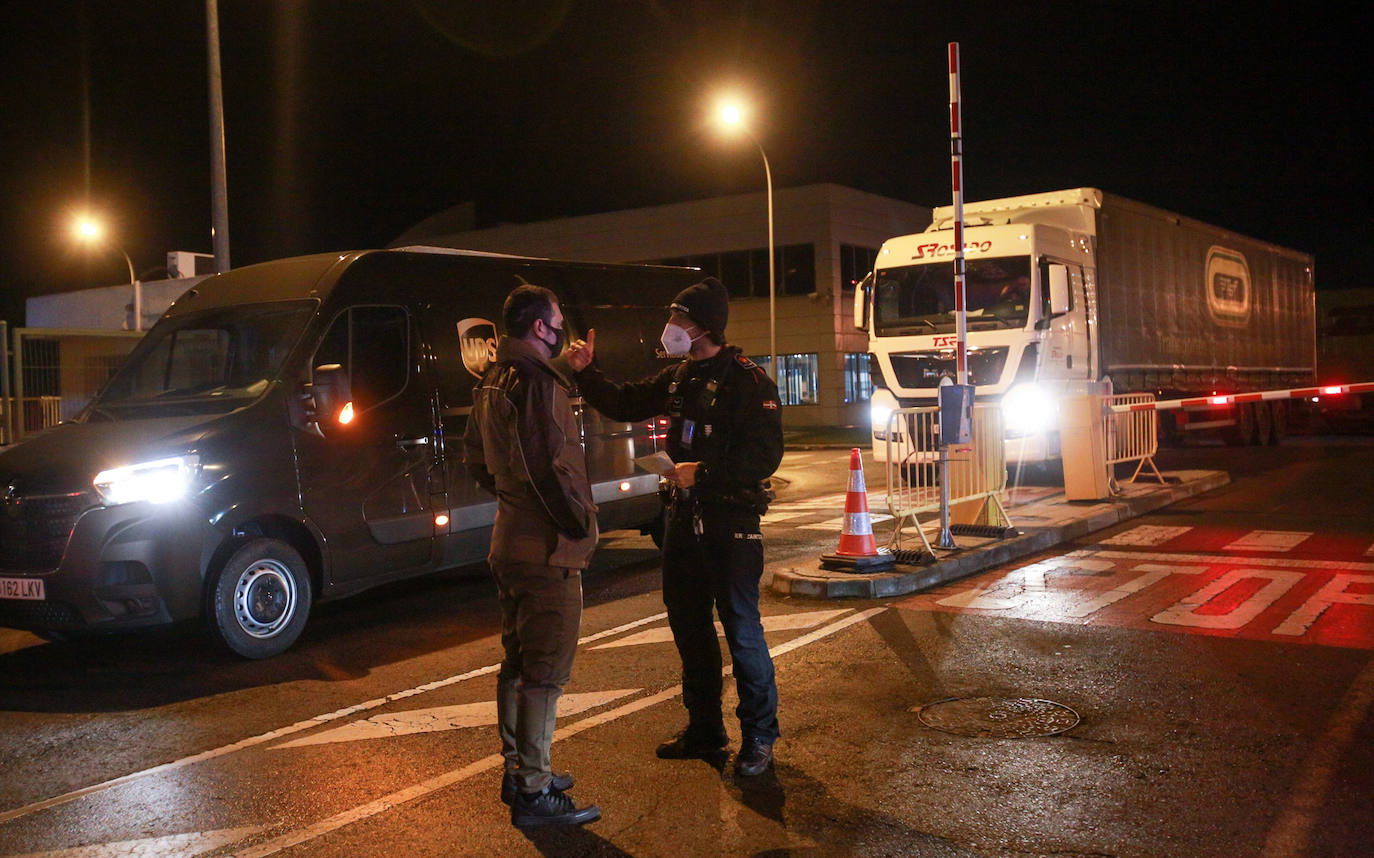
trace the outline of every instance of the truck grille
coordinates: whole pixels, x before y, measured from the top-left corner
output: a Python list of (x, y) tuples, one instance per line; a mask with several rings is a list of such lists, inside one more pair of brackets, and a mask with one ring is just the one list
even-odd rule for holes
[(94, 504), (94, 498), (87, 492), (58, 495), (17, 496), (12, 492), (0, 500), (0, 570), (29, 573), (50, 571), (59, 565), (78, 516)]
[(75, 626), (84, 624), (83, 618), (72, 606), (62, 602), (50, 601), (34, 601), (0, 600), (0, 627), (24, 629), (36, 628), (41, 629), (56, 626)]
[[(947, 376), (957, 381), (957, 363), (953, 350), (932, 350), (916, 352), (891, 354), (891, 361), (897, 385), (903, 388), (935, 388), (939, 386), (941, 378)], [(975, 385), (995, 384), (1000, 381), (1008, 350), (1005, 346), (967, 351), (969, 383)]]

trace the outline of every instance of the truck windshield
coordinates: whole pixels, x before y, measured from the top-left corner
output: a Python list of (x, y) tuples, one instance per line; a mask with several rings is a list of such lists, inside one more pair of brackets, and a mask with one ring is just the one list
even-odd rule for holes
[(225, 307), (165, 320), (151, 330), (88, 409), (86, 419), (103, 419), (223, 413), (239, 407), (263, 394), (314, 311), (315, 302), (292, 302)]
[[(874, 320), (876, 334), (882, 336), (955, 331), (954, 269), (951, 261), (877, 270), (875, 277)], [(1022, 328), (1026, 325), (1031, 304), (1030, 261), (1028, 256), (971, 259), (966, 262), (966, 308), (968, 330), (996, 328)]]

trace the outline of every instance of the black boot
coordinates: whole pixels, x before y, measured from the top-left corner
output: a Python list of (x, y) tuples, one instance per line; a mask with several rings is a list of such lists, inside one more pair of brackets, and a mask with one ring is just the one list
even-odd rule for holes
[(699, 725), (690, 725), (671, 740), (658, 746), (655, 754), (662, 759), (684, 759), (708, 757), (718, 753), (728, 745), (728, 737), (722, 724), (703, 727)]
[(517, 793), (511, 807), (511, 821), (514, 826), (523, 828), (549, 825), (582, 824), (598, 820), (601, 814), (598, 806), (594, 805), (578, 808), (570, 796), (551, 786), (538, 793), (533, 794)]
[(763, 739), (751, 738), (746, 738), (742, 743), (736, 759), (735, 769), (736, 773), (742, 776), (752, 777), (761, 774), (773, 765), (772, 744)]
[[(516, 780), (513, 773), (507, 772), (503, 777), (501, 788), (501, 801), (508, 805), (512, 804), (518, 792)], [(572, 788), (575, 780), (571, 774), (554, 772), (552, 775), (551, 786), (560, 791), (566, 791)]]

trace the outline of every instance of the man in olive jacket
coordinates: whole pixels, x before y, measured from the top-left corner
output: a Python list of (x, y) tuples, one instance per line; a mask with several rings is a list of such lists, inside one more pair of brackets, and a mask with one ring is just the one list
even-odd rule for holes
[(502, 638), (505, 654), (497, 679), (498, 730), (505, 759), (502, 799), (511, 805), (512, 823), (519, 826), (591, 822), (601, 815), (595, 804), (580, 808), (563, 792), (572, 786), (572, 776), (552, 773), (550, 756), (558, 699), (570, 677), (579, 631), (582, 606), (581, 574), (597, 544), (597, 521), (581, 438), (569, 400), (568, 381), (550, 361), (564, 349), (563, 316), (555, 294), (541, 287), (523, 284), (511, 292), (503, 307), (504, 336), (498, 344), (496, 360), (473, 391), (473, 410), (463, 438), (469, 470), (479, 484), (499, 498), (488, 560), (497, 583), (503, 618)]

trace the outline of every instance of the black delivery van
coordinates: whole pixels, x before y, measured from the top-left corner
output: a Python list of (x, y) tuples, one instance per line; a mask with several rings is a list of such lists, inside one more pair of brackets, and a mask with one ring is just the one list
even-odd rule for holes
[[(204, 280), (178, 299), (141, 341), (104, 389), (77, 417), (0, 453), (0, 625), (50, 635), (131, 629), (200, 617), (227, 648), (250, 659), (280, 654), (298, 638), (314, 601), (349, 595), (375, 585), (485, 559), (497, 504), (466, 473), (461, 440), (471, 406), (471, 389), (494, 356), (500, 310), (509, 289), (526, 282), (551, 288), (560, 296), (570, 339), (598, 328), (598, 361), (621, 377), (639, 377), (657, 370), (656, 347), (671, 297), (702, 276), (696, 269), (556, 261), (432, 248), (404, 248), (308, 256), (250, 266)], [(587, 408), (580, 416), (601, 529), (651, 529), (662, 522), (655, 475), (637, 471), (631, 459), (663, 448), (657, 421), (617, 424)]]

